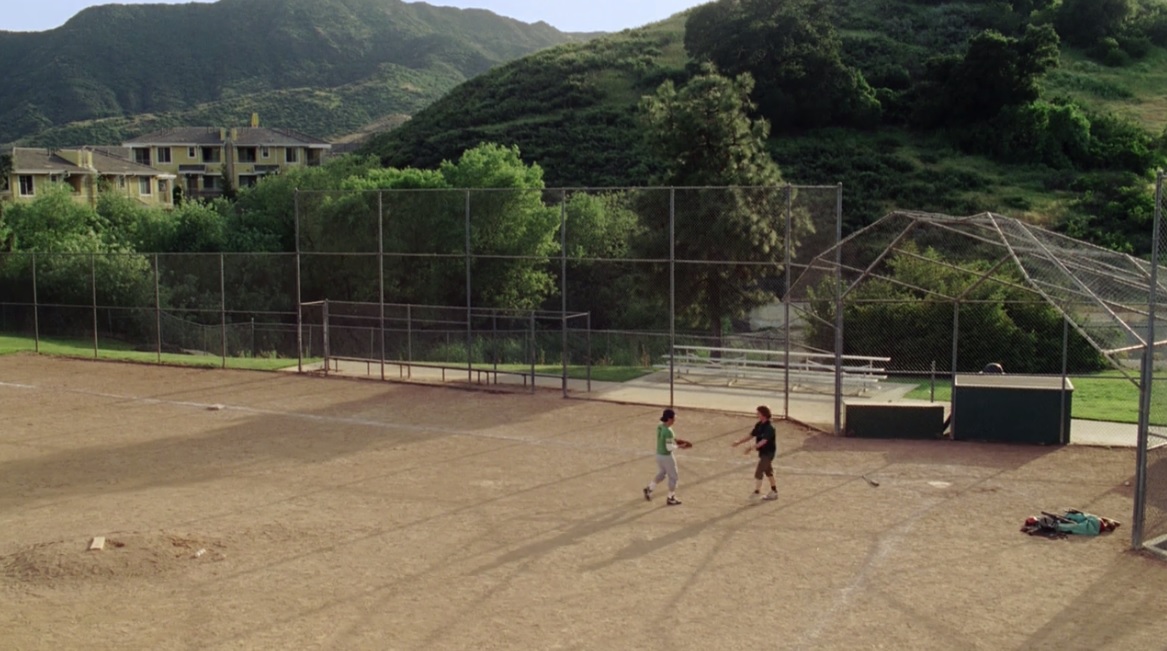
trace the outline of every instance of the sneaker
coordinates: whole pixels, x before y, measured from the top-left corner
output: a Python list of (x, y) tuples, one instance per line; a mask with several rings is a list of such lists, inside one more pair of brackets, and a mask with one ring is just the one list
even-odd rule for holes
[(646, 501), (651, 501), (653, 492), (650, 488), (646, 487), (643, 490), (644, 498), (645, 496)]
[(766, 501), (773, 501), (778, 499), (778, 495), (777, 491), (773, 490), (765, 495), (762, 499)]
[(680, 505), (683, 503), (675, 497), (669, 497), (666, 502), (667, 505)]
[(761, 498), (761, 496), (760, 492), (756, 491), (750, 495), (750, 499), (753, 500), (757, 500)]

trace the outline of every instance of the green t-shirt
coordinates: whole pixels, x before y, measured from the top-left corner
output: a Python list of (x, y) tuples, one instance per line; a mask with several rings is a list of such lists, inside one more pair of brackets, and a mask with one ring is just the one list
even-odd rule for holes
[(671, 455), (671, 451), (666, 442), (674, 440), (674, 434), (671, 428), (662, 423), (657, 428), (657, 442), (656, 451), (658, 455)]

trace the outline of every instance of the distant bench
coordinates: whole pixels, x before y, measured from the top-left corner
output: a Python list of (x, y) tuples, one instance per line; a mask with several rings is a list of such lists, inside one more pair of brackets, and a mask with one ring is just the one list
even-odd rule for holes
[[(730, 385), (739, 380), (751, 379), (782, 383), (788, 375), (795, 385), (806, 387), (835, 387), (835, 355), (826, 353), (790, 352), (788, 359), (785, 351), (695, 346), (674, 346), (672, 355), (663, 354), (664, 363), (659, 366), (666, 369), (671, 365), (678, 374), (715, 377), (723, 379)], [(890, 357), (843, 355), (842, 378), (844, 389), (864, 393), (877, 387), (880, 381), (887, 379), (885, 365), (890, 361)]]

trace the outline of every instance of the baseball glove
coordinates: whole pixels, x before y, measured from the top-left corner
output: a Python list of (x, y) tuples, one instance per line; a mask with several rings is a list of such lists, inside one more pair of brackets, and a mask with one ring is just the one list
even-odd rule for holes
[(686, 440), (680, 439), (676, 439), (676, 444), (678, 448), (683, 449), (688, 449), (693, 447), (692, 443)]

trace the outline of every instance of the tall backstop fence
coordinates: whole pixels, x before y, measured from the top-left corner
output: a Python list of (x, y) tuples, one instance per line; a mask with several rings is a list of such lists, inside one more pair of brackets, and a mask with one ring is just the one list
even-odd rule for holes
[[(304, 349), (327, 355), (331, 369), (406, 375), (442, 373), (445, 378), (555, 384), (567, 392), (588, 390), (593, 384), (667, 372), (667, 403), (683, 405), (694, 390), (680, 396), (673, 390), (679, 377), (689, 386), (750, 379), (778, 397), (785, 389), (774, 353), (805, 348), (780, 302), (795, 272), (817, 250), (835, 243), (841, 228), (841, 187), (784, 187), (645, 188), (526, 190), (435, 190), (298, 193), (295, 212), (301, 333), (327, 330), (327, 337)], [(749, 366), (726, 375), (727, 359), (746, 358)]]
[(1145, 548), (1167, 558), (1167, 365), (1164, 355), (1167, 309), (1160, 310), (1167, 298), (1167, 290), (1163, 283), (1167, 281), (1160, 266), (1167, 248), (1167, 231), (1163, 222), (1167, 198), (1164, 194), (1165, 175), (1160, 171), (1156, 185), (1151, 265), (1145, 270), (1150, 289), (1146, 310), (1147, 330), (1146, 345), (1141, 348), (1141, 384), (1145, 389), (1140, 396), (1132, 541), (1134, 548)]

